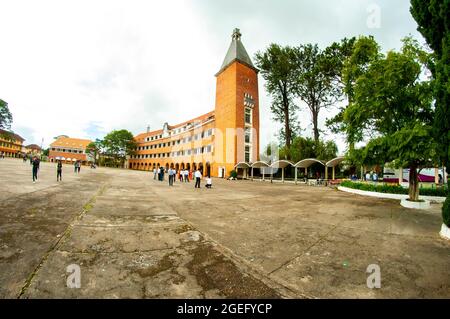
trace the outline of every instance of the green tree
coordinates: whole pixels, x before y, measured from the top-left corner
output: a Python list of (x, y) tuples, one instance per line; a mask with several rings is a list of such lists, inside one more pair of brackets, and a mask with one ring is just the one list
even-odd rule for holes
[(436, 62), (430, 69), (433, 75), (433, 82), (436, 112), (434, 123), (434, 135), (436, 140), (439, 144), (438, 153), (440, 160), (447, 169), (447, 173), (450, 173), (450, 21), (449, 17), (450, 7), (450, 0), (411, 0), (411, 13), (418, 24), (418, 31), (423, 35), (431, 49), (434, 50)]
[(123, 167), (126, 156), (134, 154), (137, 145), (135, 141), (132, 133), (126, 130), (114, 130), (105, 136), (101, 144), (105, 154), (106, 155), (114, 159), (115, 164)]
[[(347, 106), (352, 103), (354, 96), (354, 88), (356, 79), (366, 71), (371, 62), (380, 57), (380, 48), (376, 41), (371, 37), (362, 36), (357, 39), (353, 38), (349, 39), (344, 39), (339, 42), (335, 42), (328, 49), (327, 56), (334, 57), (336, 67), (335, 71), (335, 81), (340, 88), (340, 93), (344, 96), (347, 101), (344, 107), (340, 108), (339, 112), (335, 117), (328, 119), (326, 125), (330, 128), (333, 133), (342, 133), (346, 131), (344, 126), (343, 115)], [(351, 148), (354, 146), (351, 144)]]
[[(431, 69), (433, 75), (434, 93), (436, 101), (435, 105), (436, 109), (434, 124), (434, 136), (438, 144), (438, 154), (440, 161), (446, 168), (447, 173), (450, 174), (450, 70), (450, 25), (448, 15), (450, 11), (450, 0), (411, 0), (411, 13), (418, 24), (418, 30), (424, 37), (431, 48), (434, 52), (436, 63)], [(443, 221), (450, 228), (450, 194), (442, 208)], [(450, 188), (450, 179), (448, 183)]]
[(428, 55), (419, 46), (416, 41), (406, 37), (401, 52), (390, 51), (379, 59), (372, 61), (365, 72), (358, 77), (354, 86), (354, 99), (343, 114), (348, 140), (354, 142), (368, 141), (365, 147), (358, 151), (361, 162), (365, 164), (377, 164), (391, 162), (396, 167), (406, 167), (410, 168), (409, 187), (409, 199), (416, 202), (419, 198), (418, 179), (418, 169), (432, 165), (436, 157), (436, 146), (432, 133), (432, 127), (434, 112), (431, 86), (430, 82), (421, 80), (425, 68), (424, 57)]
[(264, 52), (257, 52), (255, 58), (257, 67), (260, 69), (262, 75), (266, 82), (265, 87), (267, 91), (272, 97), (271, 111), (273, 115), (274, 120), (283, 124), (283, 128), (279, 136), (284, 140), (286, 148), (290, 149), (293, 137), (293, 127), (295, 128), (298, 122), (296, 118), (296, 112), (299, 108), (294, 102), (296, 95), (297, 76), (296, 56), (295, 49), (289, 46), (283, 47), (276, 44), (271, 44)]
[(96, 141), (90, 143), (86, 148), (86, 152), (91, 155), (94, 159), (94, 163), (97, 164), (97, 159), (100, 152), (102, 148), (102, 145), (103, 141), (99, 139), (96, 139)]
[(318, 144), (320, 139), (319, 120), (319, 114), (322, 109), (332, 106), (340, 99), (340, 89), (335, 80), (338, 67), (337, 61), (340, 61), (336, 50), (333, 54), (329, 54), (329, 50), (320, 50), (318, 45), (307, 44), (301, 46), (296, 49), (297, 65), (298, 72), (297, 77), (298, 82), (296, 86), (296, 91), (297, 95), (302, 101), (306, 103), (310, 111), (312, 120), (314, 141)]
[[(309, 137), (296, 137), (293, 142), (290, 151), (290, 156), (291, 160), (295, 163), (304, 159), (313, 158), (325, 161), (331, 160), (337, 156), (338, 148), (334, 141), (326, 141), (320, 140), (317, 144), (314, 139)], [(284, 158), (281, 155), (286, 156), (287, 149), (281, 148), (280, 153), (280, 158)]]
[(9, 130), (13, 119), (8, 107), (8, 103), (0, 99), (0, 129), (4, 129)]

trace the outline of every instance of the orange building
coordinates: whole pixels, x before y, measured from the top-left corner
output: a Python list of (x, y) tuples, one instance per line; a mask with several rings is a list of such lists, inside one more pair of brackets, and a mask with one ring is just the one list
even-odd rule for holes
[(58, 136), (54, 142), (50, 144), (49, 159), (52, 163), (58, 160), (61, 160), (66, 163), (72, 163), (80, 160), (83, 164), (93, 161), (87, 153), (86, 155), (86, 148), (92, 141), (84, 139), (70, 138), (66, 136)]
[(0, 130), (0, 155), (2, 154), (6, 157), (20, 157), (22, 154), (23, 142), (25, 141), (22, 137), (17, 134), (1, 129)]
[(239, 29), (235, 29), (232, 36), (232, 41), (221, 68), (217, 74), (215, 110), (180, 124), (174, 125), (165, 124), (161, 130), (139, 134), (135, 139), (138, 144), (136, 154), (131, 156), (129, 160), (129, 168), (141, 170), (152, 170), (159, 167), (194, 170), (198, 168), (206, 175), (218, 177), (227, 177), (234, 168), (237, 163), (244, 162), (250, 163), (258, 160), (259, 152), (259, 106), (258, 83), (258, 71), (253, 64), (241, 41), (241, 34)]

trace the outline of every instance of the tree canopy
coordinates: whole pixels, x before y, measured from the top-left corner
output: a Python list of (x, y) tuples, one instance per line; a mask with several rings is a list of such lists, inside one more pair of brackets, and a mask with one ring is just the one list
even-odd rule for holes
[(0, 99), (0, 129), (4, 129), (9, 130), (13, 119), (8, 107), (8, 103)]
[(418, 43), (410, 38), (405, 38), (401, 52), (391, 51), (370, 63), (366, 70), (357, 79), (354, 86), (354, 99), (344, 112), (343, 116), (348, 140), (353, 143), (368, 141), (365, 147), (359, 150), (359, 156), (363, 164), (370, 164), (391, 162), (397, 167), (410, 167), (410, 200), (418, 200), (418, 185), (417, 168), (433, 165), (436, 160), (436, 147), (432, 134), (432, 126), (434, 117), (433, 98), (430, 81), (423, 80), (424, 71), (427, 66), (425, 61), (428, 54), (419, 47)]
[(113, 158), (117, 161), (123, 166), (126, 156), (134, 153), (136, 147), (136, 143), (132, 133), (126, 130), (114, 130), (105, 136), (101, 142), (101, 146), (104, 154)]
[(294, 48), (287, 46), (283, 47), (276, 44), (271, 44), (264, 52), (258, 52), (255, 56), (256, 64), (266, 82), (265, 87), (267, 91), (272, 97), (271, 111), (273, 115), (274, 120), (283, 124), (283, 127), (280, 135), (286, 147), (289, 149), (296, 131), (299, 127), (296, 112), (299, 108), (294, 102), (296, 95), (296, 87), (298, 78), (297, 74), (296, 59), (296, 52)]
[(435, 62), (430, 69), (433, 75), (433, 83), (434, 93), (436, 101), (435, 105), (436, 109), (435, 119), (433, 124), (435, 140), (439, 143), (438, 152), (439, 158), (443, 165), (447, 167), (447, 171), (450, 175), (450, 21), (449, 17), (450, 7), (450, 0), (411, 0), (411, 13), (418, 24), (418, 30), (424, 37), (435, 54)]

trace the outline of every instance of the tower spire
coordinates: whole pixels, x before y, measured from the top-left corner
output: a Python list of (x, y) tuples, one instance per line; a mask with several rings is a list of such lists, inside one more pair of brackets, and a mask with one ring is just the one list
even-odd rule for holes
[(238, 61), (256, 70), (257, 71), (251, 60), (251, 59), (241, 41), (242, 34), (238, 28), (234, 28), (232, 35), (232, 41), (228, 50), (225, 58), (219, 72), (217, 74), (221, 73), (224, 70), (235, 61)]
[(242, 33), (241, 35), (240, 29), (236, 28), (235, 28), (232, 35), (232, 39), (236, 41), (240, 41), (241, 39)]

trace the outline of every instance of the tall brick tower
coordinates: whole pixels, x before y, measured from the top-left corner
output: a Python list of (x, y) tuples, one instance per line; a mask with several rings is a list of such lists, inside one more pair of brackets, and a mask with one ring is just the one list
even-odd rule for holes
[(217, 74), (215, 116), (215, 126), (214, 175), (223, 177), (227, 176), (238, 162), (256, 162), (259, 158), (259, 107), (258, 84), (258, 71), (253, 64), (241, 41), (241, 34), (239, 29), (235, 29), (232, 35), (232, 41), (220, 70)]

